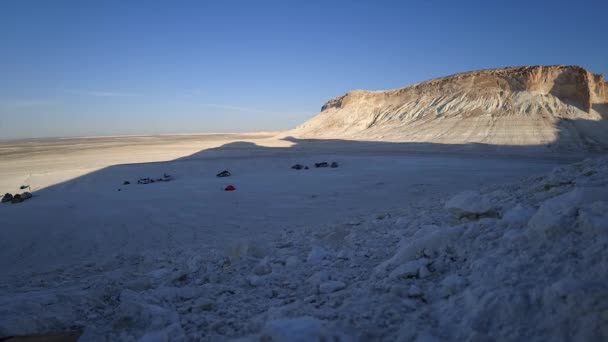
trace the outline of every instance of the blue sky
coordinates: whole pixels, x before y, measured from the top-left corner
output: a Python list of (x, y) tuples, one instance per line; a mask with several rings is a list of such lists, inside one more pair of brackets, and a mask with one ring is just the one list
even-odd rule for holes
[(608, 1), (578, 1), (563, 5), (553, 1), (253, 1), (53, 1), (5, 0), (0, 2), (0, 139), (58, 136), (219, 132), (290, 128), (313, 116), (326, 100), (352, 89), (391, 89), (443, 75), (476, 69), (518, 65), (549, 64), (577, 64), (597, 73), (608, 74), (608, 51), (606, 17)]

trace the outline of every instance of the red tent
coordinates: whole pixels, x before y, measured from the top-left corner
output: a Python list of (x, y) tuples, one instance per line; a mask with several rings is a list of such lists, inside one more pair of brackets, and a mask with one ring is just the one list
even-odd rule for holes
[(225, 191), (233, 191), (237, 189), (232, 185), (228, 185), (225, 189)]

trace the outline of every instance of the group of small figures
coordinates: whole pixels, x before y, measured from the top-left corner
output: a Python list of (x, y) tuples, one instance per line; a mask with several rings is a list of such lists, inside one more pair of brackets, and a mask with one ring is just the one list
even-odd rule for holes
[[(323, 168), (327, 167), (336, 168), (339, 166), (337, 162), (333, 162), (330, 164), (327, 162), (322, 162), (320, 163), (315, 163), (315, 168)], [(299, 170), (303, 169), (308, 170), (309, 168), (310, 167), (299, 164), (296, 164), (291, 167), (293, 169)]]
[[(165, 173), (164, 172), (163, 177), (157, 178), (150, 178), (148, 177), (139, 179), (136, 184), (149, 184), (157, 182), (166, 182), (174, 180), (172, 179), (174, 178), (170, 175)], [(124, 181), (122, 185), (127, 185), (132, 184), (128, 181)]]
[[(10, 202), (14, 204), (23, 202), (33, 197), (33, 195), (29, 192), (22, 192), (24, 193), (12, 195), (11, 193), (7, 193), (2, 197), (1, 201), (2, 203), (6, 203)], [(26, 189), (30, 189), (31, 188), (27, 185), (23, 185), (19, 188), (22, 190)]]

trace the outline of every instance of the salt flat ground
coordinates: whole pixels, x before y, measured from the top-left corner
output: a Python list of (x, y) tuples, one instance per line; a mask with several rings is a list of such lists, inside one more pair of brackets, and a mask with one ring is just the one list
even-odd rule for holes
[[(422, 208), (428, 203), (460, 191), (489, 184), (511, 182), (519, 178), (546, 172), (557, 165), (568, 163), (573, 159), (498, 155), (490, 156), (479, 153), (441, 153), (438, 147), (431, 152), (415, 152), (409, 146), (398, 144), (280, 140), (264, 134), (215, 135), (91, 138), (43, 140), (0, 143), (0, 191), (16, 193), (20, 184), (32, 185), (34, 198), (22, 204), (4, 204), (0, 206), (0, 268), (5, 276), (17, 273), (39, 272), (68, 267), (72, 264), (96, 263), (113, 256), (206, 248), (230, 249), (238, 241), (264, 240), (286, 229), (308, 229), (392, 211), (404, 206), (418, 205)], [(165, 173), (173, 175), (174, 181), (142, 185), (137, 184), (137, 179), (145, 177), (159, 178)], [(314, 168), (314, 162), (339, 162), (340, 168)], [(225, 169), (231, 170), (233, 177), (217, 178), (214, 174)], [(310, 170), (292, 170), (291, 166), (298, 163), (310, 166)], [(230, 183), (238, 190), (227, 193), (222, 189)]]

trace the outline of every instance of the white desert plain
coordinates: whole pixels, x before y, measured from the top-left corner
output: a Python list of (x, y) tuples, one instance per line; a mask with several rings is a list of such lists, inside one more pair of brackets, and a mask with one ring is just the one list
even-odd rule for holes
[[(10, 201), (0, 204), (0, 337), (47, 333), (70, 334), (81, 341), (506, 341), (599, 341), (608, 339), (608, 156), (608, 84), (601, 76), (576, 66), (534, 66), (472, 71), (387, 91), (354, 91), (330, 100), (315, 117), (290, 131), (225, 134), (104, 137), (0, 141), (0, 194), (30, 192), (33, 197), (15, 204)], [(230, 177), (215, 176), (226, 169)], [(236, 191), (224, 191), (231, 184)]]

